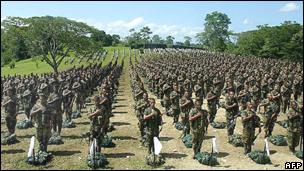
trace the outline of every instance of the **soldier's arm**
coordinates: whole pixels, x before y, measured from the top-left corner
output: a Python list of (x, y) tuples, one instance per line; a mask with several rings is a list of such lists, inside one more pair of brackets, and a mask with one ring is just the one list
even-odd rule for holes
[(3, 103), (2, 104), (3, 107), (7, 106), (9, 103), (13, 102), (11, 98), (10, 100), (6, 101)]
[(99, 109), (94, 112), (90, 114), (88, 112), (88, 117), (90, 118), (100, 113), (101, 111)]
[(41, 111), (41, 109), (37, 108), (39, 109), (34, 108), (31, 110), (30, 117), (34, 117), (35, 115)]
[(154, 116), (155, 114), (152, 112), (151, 114), (145, 115), (144, 116), (144, 120), (147, 120)]
[(255, 115), (251, 114), (250, 115), (246, 117), (245, 115), (242, 115), (242, 121), (245, 122), (252, 118), (252, 117)]
[(189, 116), (189, 121), (193, 121), (196, 120), (204, 114), (201, 112), (197, 113), (199, 114), (193, 116)]
[(231, 105), (229, 106), (230, 105), (226, 105), (226, 109), (230, 109), (236, 107), (237, 105), (237, 103), (235, 103)]

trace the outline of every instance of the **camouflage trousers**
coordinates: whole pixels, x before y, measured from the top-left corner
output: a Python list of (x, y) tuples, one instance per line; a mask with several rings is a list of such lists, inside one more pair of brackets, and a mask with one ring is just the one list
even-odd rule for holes
[(285, 97), (282, 98), (281, 111), (282, 113), (286, 113), (287, 107), (288, 109), (290, 99)]
[(138, 126), (141, 136), (142, 141), (145, 135), (145, 123), (143, 119), (139, 119)]
[(30, 119), (30, 114), (31, 108), (30, 107), (26, 107), (25, 106), (24, 111), (28, 119)]
[(7, 114), (6, 119), (5, 117), (7, 127), (10, 134), (14, 134), (15, 132), (15, 128), (17, 121), (16, 115), (14, 114)]
[(48, 142), (51, 136), (51, 128), (50, 126), (47, 126), (43, 127), (37, 127), (36, 129), (37, 139), (39, 143), (39, 150), (47, 152), (47, 148)]
[(173, 123), (177, 123), (179, 119), (180, 109), (174, 109), (172, 108), (173, 119)]
[(62, 111), (54, 111), (52, 114), (52, 127), (54, 132), (57, 132), (57, 130), (59, 135), (60, 135), (62, 127), (62, 117), (63, 119), (62, 115)]
[(244, 145), (244, 150), (245, 154), (252, 152), (251, 151), (251, 147), (254, 139), (255, 133), (255, 129), (253, 128), (243, 128), (243, 133), (242, 137)]
[(90, 131), (90, 141), (92, 142), (95, 137), (96, 141), (96, 151), (99, 152), (101, 151), (101, 146), (102, 140), (105, 134), (103, 133), (105, 132), (101, 132), (101, 127), (99, 126), (91, 126)]
[(72, 116), (72, 107), (66, 107), (64, 110), (64, 111), (66, 118), (67, 121), (71, 121), (72, 119), (71, 114)]
[(265, 122), (264, 128), (265, 132), (265, 136), (268, 137), (272, 135), (272, 132), (274, 128), (275, 123), (277, 119), (275, 119), (271, 121), (269, 121), (268, 117)]
[(201, 151), (201, 147), (202, 145), (205, 132), (203, 127), (195, 130), (191, 130), (191, 133), (193, 137), (192, 142), (192, 147), (194, 152), (194, 156), (195, 155)]
[(156, 129), (152, 129), (154, 130), (148, 129), (146, 131), (147, 138), (148, 148), (148, 154), (154, 153), (154, 144), (153, 137), (157, 137), (159, 136), (159, 132), (158, 128)]
[(183, 129), (183, 136), (185, 136), (185, 135), (190, 133), (190, 128), (189, 117), (187, 116), (183, 116), (185, 117), (181, 117), (182, 121)]
[(228, 136), (230, 136), (234, 134), (234, 131), (236, 123), (236, 118), (233, 117), (236, 115), (226, 114), (227, 129)]
[(299, 145), (300, 138), (301, 134), (300, 132), (292, 132), (288, 131), (287, 139), (288, 143), (289, 149), (294, 152), (296, 147)]
[(208, 107), (209, 121), (211, 123), (213, 123), (216, 116), (217, 111), (215, 107), (210, 108), (212, 107)]

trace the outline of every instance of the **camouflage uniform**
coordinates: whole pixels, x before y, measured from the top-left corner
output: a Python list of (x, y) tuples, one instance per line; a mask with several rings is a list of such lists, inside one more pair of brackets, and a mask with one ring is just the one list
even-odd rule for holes
[(181, 111), (181, 116), (183, 128), (183, 136), (185, 136), (185, 135), (190, 133), (189, 117), (189, 113), (194, 104), (193, 103), (192, 99), (190, 98), (192, 97), (187, 97), (183, 96), (180, 100), (180, 106), (183, 106), (186, 102), (187, 104), (187, 105), (183, 107), (180, 107)]
[[(207, 95), (207, 105), (209, 115), (209, 119), (210, 123), (213, 123), (217, 112), (216, 102), (216, 94), (212, 91), (210, 91)], [(215, 98), (214, 98), (210, 100), (208, 100), (210, 98), (214, 97), (215, 95)]]
[(51, 124), (52, 114), (49, 107), (48, 106), (46, 101), (47, 101), (46, 91), (47, 85), (44, 83), (40, 85), (39, 99), (33, 107), (30, 114), (34, 121), (35, 121), (36, 125), (37, 138), (39, 143), (39, 150), (47, 152), (47, 148), (48, 142), (51, 136)]
[(290, 108), (287, 114), (288, 122), (288, 134), (287, 138), (289, 146), (290, 151), (295, 152), (295, 146), (296, 148), (299, 144), (299, 142), (301, 134), (301, 127), (303, 127), (302, 122), (303, 117), (300, 112), (299, 109), (296, 109)]
[(254, 140), (255, 134), (255, 129), (258, 125), (259, 127), (259, 123), (256, 123), (256, 121), (255, 117), (258, 117), (254, 114), (256, 113), (252, 110), (246, 110), (241, 113), (241, 117), (244, 118), (254, 115), (251, 118), (245, 121), (243, 121), (243, 133), (242, 137), (243, 139), (245, 155), (246, 154), (251, 152), (251, 147)]
[(233, 107), (234, 108), (228, 109), (226, 108), (226, 116), (227, 126), (228, 136), (229, 136), (233, 135), (236, 123), (236, 118), (237, 116), (239, 111), (238, 108), (237, 101), (235, 98), (228, 98), (230, 97), (226, 98), (226, 107), (228, 106), (230, 106), (236, 104), (237, 106)]
[(151, 114), (154, 113), (157, 115), (152, 117), (148, 119), (145, 119), (146, 125), (147, 126), (146, 130), (148, 146), (148, 152), (149, 154), (154, 153), (154, 144), (153, 137), (159, 137), (159, 125), (161, 125), (161, 114), (159, 109), (155, 108), (154, 109), (150, 107), (149, 107), (145, 109), (144, 114), (146, 116)]
[(3, 104), (2, 105), (5, 109), (6, 115), (5, 117), (6, 123), (8, 130), (9, 134), (14, 134), (15, 132), (15, 128), (17, 120), (17, 111), (16, 107), (17, 103), (17, 97), (13, 94), (14, 90), (11, 85), (8, 85), (8, 87), (6, 87), (4, 91), (8, 91), (7, 96), (4, 96), (3, 100)]
[(173, 123), (174, 123), (178, 122), (180, 111), (179, 104), (179, 100), (180, 98), (178, 92), (174, 91), (173, 90), (170, 94), (171, 104), (172, 111), (174, 119)]
[(195, 155), (201, 151), (201, 147), (202, 145), (205, 132), (205, 128), (208, 123), (208, 118), (207, 120), (208, 112), (205, 110), (200, 110), (200, 111), (195, 108), (192, 108), (189, 113), (189, 117), (192, 117), (200, 113), (200, 112), (204, 114), (203, 115), (195, 120), (191, 121), (189, 121), (190, 123), (191, 135), (192, 133), (193, 139), (192, 141), (194, 154)]
[(266, 99), (262, 101), (260, 105), (262, 106), (266, 106), (264, 108), (264, 113), (263, 115), (264, 119), (263, 119), (265, 123), (264, 126), (265, 133), (265, 137), (268, 137), (272, 135), (272, 133), (275, 123), (277, 119), (277, 116), (275, 112), (276, 111), (278, 110), (278, 106), (272, 101), (268, 100), (270, 99)]
[[(141, 135), (141, 140), (142, 142), (145, 134), (144, 130), (145, 126), (145, 122), (143, 118), (143, 114), (146, 108), (149, 107), (149, 104), (147, 100), (142, 99), (138, 99), (138, 101), (136, 101), (136, 115), (138, 119), (139, 120), (138, 125)], [(137, 96), (139, 96), (138, 94)]]

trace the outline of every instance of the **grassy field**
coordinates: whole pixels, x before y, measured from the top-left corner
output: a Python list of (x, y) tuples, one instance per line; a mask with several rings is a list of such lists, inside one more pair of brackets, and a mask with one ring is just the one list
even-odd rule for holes
[[(36, 66), (36, 62), (31, 59), (27, 59), (20, 61), (16, 62), (16, 66), (14, 69), (10, 69), (8, 65), (1, 67), (1, 76), (13, 75), (17, 74), (18, 75), (27, 75), (32, 73), (37, 74), (45, 73), (49, 72), (53, 72), (53, 69), (45, 62), (38, 61), (38, 69)], [(62, 71), (70, 68), (74, 66), (78, 67), (82, 65), (86, 66), (90, 64), (91, 61), (87, 62), (84, 60), (80, 63), (78, 63), (79, 58), (75, 60), (74, 63), (70, 64), (72, 57), (67, 57), (67, 58), (63, 60), (59, 67), (59, 71)], [(109, 63), (112, 58), (114, 50), (114, 49), (119, 50), (120, 55), (124, 54), (123, 53), (123, 49), (126, 49), (126, 54), (130, 54), (128, 52), (129, 47), (124, 47), (121, 46), (117, 47), (105, 47), (104, 49), (108, 50), (108, 53), (103, 63), (103, 66)], [(120, 58), (119, 62), (121, 63), (122, 58)], [(64, 61), (68, 61), (67, 65)]]

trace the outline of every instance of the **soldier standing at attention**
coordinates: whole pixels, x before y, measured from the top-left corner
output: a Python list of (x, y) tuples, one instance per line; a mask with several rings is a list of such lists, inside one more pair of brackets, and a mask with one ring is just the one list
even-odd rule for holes
[(61, 107), (62, 101), (62, 99), (61, 94), (60, 96), (58, 92), (59, 88), (59, 84), (57, 80), (53, 79), (51, 79), (50, 83), (52, 87), (52, 92), (48, 98), (48, 105), (50, 105), (50, 109), (52, 113), (52, 121), (53, 131), (58, 133), (58, 135), (60, 135), (62, 127), (62, 116), (63, 112)]
[(213, 123), (216, 115), (217, 111), (216, 103), (217, 99), (216, 93), (213, 91), (213, 87), (210, 87), (210, 91), (207, 94), (207, 104), (209, 116), (209, 119), (210, 123)]
[(300, 112), (298, 105), (296, 102), (297, 101), (291, 101), (290, 107), (288, 113), (287, 112), (288, 124), (288, 129), (287, 127), (288, 132), (287, 141), (288, 139), (289, 150), (294, 153), (295, 152), (295, 148), (299, 145), (299, 142), (301, 134), (301, 127), (303, 127), (302, 123), (303, 117)]
[(236, 118), (238, 114), (239, 109), (238, 104), (233, 91), (230, 91), (228, 94), (227, 98), (226, 96), (226, 101), (225, 105), (226, 113), (227, 129), (228, 135), (229, 136), (233, 135), (236, 123)]
[(169, 85), (165, 83), (163, 86), (163, 91), (164, 95), (163, 96), (163, 101), (162, 99), (163, 103), (163, 107), (164, 105), (166, 115), (169, 116), (170, 114), (169, 115), (169, 110), (171, 105), (170, 98), (170, 87)]
[(180, 99), (178, 90), (178, 86), (175, 82), (175, 84), (173, 84), (173, 90), (170, 95), (171, 105), (173, 116), (174, 117), (173, 120), (173, 124), (177, 123), (179, 118), (180, 111), (179, 104), (179, 99)]
[(39, 99), (33, 107), (31, 111), (30, 115), (36, 123), (36, 126), (37, 138), (39, 142), (39, 150), (42, 151), (47, 152), (47, 148), (48, 142), (51, 136), (51, 126), (52, 114), (50, 110), (52, 110), (48, 107), (47, 102), (47, 96), (48, 92), (47, 88), (47, 84), (43, 83), (42, 83), (39, 90)]
[(190, 92), (186, 91), (184, 95), (180, 100), (181, 117), (182, 121), (183, 129), (183, 137), (190, 133), (189, 117), (189, 113), (191, 109), (194, 105), (192, 99), (190, 95)]
[(69, 90), (69, 86), (68, 83), (64, 88), (66, 89), (64, 89), (62, 94), (63, 98), (63, 104), (64, 112), (66, 116), (66, 120), (67, 122), (71, 122), (72, 120), (72, 116), (71, 118), (72, 112), (73, 99), (73, 95), (72, 91)]
[(143, 98), (138, 97), (140, 98), (139, 99), (136, 104), (136, 112), (138, 120), (139, 120), (138, 125), (141, 135), (141, 139), (139, 140), (143, 143), (144, 143), (144, 139), (145, 131), (144, 133), (145, 123), (143, 117), (144, 117), (143, 115), (146, 108), (149, 107), (148, 94), (146, 92), (144, 93), (143, 94), (141, 90), (137, 95), (137, 97), (140, 96), (142, 93), (143, 97)]
[(259, 132), (261, 132), (261, 128), (260, 125), (255, 118), (256, 117), (257, 117), (253, 108), (253, 104), (249, 102), (247, 104), (247, 110), (246, 110), (241, 114), (243, 126), (243, 137), (244, 149), (244, 153), (245, 155), (251, 152), (251, 147), (254, 140), (255, 132), (255, 128), (258, 127), (259, 127)]
[(154, 153), (154, 146), (153, 137), (159, 137), (159, 127), (162, 123), (161, 114), (160, 110), (155, 107), (155, 100), (154, 98), (150, 98), (149, 101), (150, 105), (144, 112), (144, 119), (146, 123), (147, 129), (147, 133), (146, 131), (147, 136), (148, 148), (148, 154)]
[(17, 120), (17, 102), (17, 98), (14, 93), (15, 92), (12, 86), (11, 85), (7, 85), (7, 86), (4, 90), (4, 92), (7, 92), (7, 96), (4, 96), (2, 106), (5, 108), (6, 116), (5, 118), (7, 127), (8, 129), (8, 135), (6, 136), (9, 136), (15, 133), (15, 128)]
[(193, 150), (194, 152), (193, 159), (195, 159), (195, 155), (201, 151), (201, 148), (205, 132), (205, 128), (208, 123), (208, 113), (207, 111), (202, 109), (201, 106), (202, 105), (200, 101), (195, 101), (195, 107), (190, 110), (189, 115), (189, 119), (191, 132), (193, 139), (192, 141), (193, 145)]
[(95, 96), (94, 98), (95, 106), (93, 113), (89, 113), (87, 114), (90, 120), (90, 141), (92, 142), (94, 138), (96, 139), (97, 149), (96, 151), (99, 152), (101, 151), (101, 145), (104, 133), (103, 130), (105, 126), (105, 116), (102, 114), (104, 114), (106, 109), (101, 105), (101, 100), (99, 96)]

